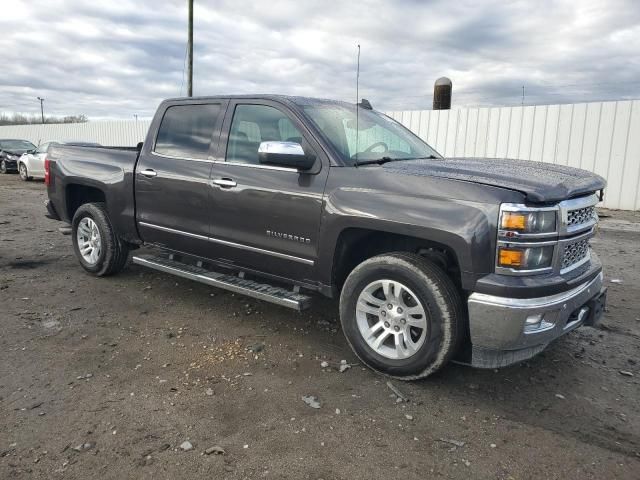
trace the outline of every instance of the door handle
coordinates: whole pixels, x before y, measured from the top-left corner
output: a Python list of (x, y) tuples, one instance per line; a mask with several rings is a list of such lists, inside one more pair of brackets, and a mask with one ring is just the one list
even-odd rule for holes
[(233, 179), (227, 178), (219, 178), (221, 179), (216, 179), (212, 180), (212, 183), (221, 187), (226, 188), (232, 188), (237, 186), (237, 184)]
[(157, 176), (157, 172), (151, 169), (146, 169), (139, 172), (139, 173), (147, 177), (153, 177)]

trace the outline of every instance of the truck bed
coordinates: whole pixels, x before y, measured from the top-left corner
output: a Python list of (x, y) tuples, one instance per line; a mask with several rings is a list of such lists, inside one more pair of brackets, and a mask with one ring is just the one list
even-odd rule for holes
[(111, 219), (123, 238), (129, 241), (138, 241), (138, 236), (135, 224), (134, 173), (139, 153), (139, 147), (93, 147), (62, 145), (54, 145), (48, 150), (47, 157), (50, 163), (50, 183), (48, 187), (49, 197), (61, 219), (71, 224), (73, 217), (75, 192), (92, 188), (97, 192), (102, 192)]

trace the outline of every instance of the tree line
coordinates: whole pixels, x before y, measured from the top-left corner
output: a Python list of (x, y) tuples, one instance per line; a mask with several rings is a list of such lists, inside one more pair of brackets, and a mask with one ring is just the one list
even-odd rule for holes
[[(10, 114), (0, 113), (0, 126), (9, 125), (19, 125), (40, 124), (42, 123), (42, 119), (41, 115), (34, 114), (32, 115), (28, 115), (17, 113)], [(83, 114), (79, 115), (72, 115), (60, 117), (52, 116), (44, 116), (44, 123), (49, 124), (76, 123), (84, 123), (89, 121), (87, 117)]]

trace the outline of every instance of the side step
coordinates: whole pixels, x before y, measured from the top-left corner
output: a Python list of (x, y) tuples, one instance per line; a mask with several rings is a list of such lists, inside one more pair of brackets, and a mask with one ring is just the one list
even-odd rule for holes
[(300, 311), (309, 307), (312, 297), (284, 288), (242, 278), (234, 275), (209, 270), (202, 267), (180, 262), (166, 257), (151, 255), (139, 255), (132, 258), (133, 263), (216, 287), (280, 305)]

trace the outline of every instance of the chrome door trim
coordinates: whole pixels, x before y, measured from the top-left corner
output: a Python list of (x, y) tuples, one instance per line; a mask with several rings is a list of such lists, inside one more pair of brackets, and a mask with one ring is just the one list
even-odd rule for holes
[(208, 240), (208, 237), (206, 236), (195, 234), (167, 227), (152, 224), (145, 222), (139, 221), (138, 224), (144, 226), (154, 229), (160, 230), (165, 232), (179, 234), (185, 236), (202, 240)]
[(223, 245), (272, 256), (313, 266), (315, 261), (291, 255), (242, 244), (212, 237), (204, 236), (166, 227), (139, 221), (138, 224), (150, 228), (176, 234), (182, 235)]
[(298, 169), (289, 167), (282, 167), (270, 165), (254, 164), (248, 163), (234, 162), (230, 162), (222, 160), (212, 160), (213, 163), (223, 165), (227, 165), (240, 166), (249, 168), (253, 168), (278, 171), (289, 172), (300, 174), (301, 173)]
[(150, 155), (169, 159), (179, 160), (183, 160), (199, 162), (208, 163), (214, 163), (213, 160), (209, 159), (202, 159), (187, 157), (182, 157), (169, 155), (158, 153), (154, 151), (150, 151)]
[(246, 250), (258, 253), (261, 253), (306, 264), (311, 265), (315, 264), (313, 260), (306, 259), (282, 253), (237, 243), (215, 238), (214, 237), (210, 237), (207, 239), (211, 242)]

